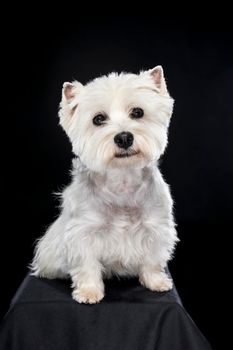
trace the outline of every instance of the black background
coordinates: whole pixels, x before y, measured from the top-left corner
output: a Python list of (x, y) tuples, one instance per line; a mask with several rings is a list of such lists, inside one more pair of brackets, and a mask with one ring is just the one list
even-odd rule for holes
[[(175, 213), (180, 240), (175, 257), (170, 267), (180, 295), (187, 310), (214, 348), (223, 349), (222, 340), (226, 335), (220, 332), (222, 315), (225, 309), (222, 300), (229, 287), (229, 279), (224, 273), (227, 263), (227, 250), (230, 244), (232, 207), (231, 203), (233, 166), (232, 161), (233, 137), (233, 57), (232, 32), (228, 26), (228, 18), (219, 16), (225, 23), (218, 26), (218, 16), (209, 18), (189, 14), (189, 16), (162, 15), (152, 9), (123, 15), (120, 9), (113, 11), (108, 15), (78, 11), (67, 5), (58, 14), (34, 8), (29, 14), (15, 14), (14, 20), (9, 14), (9, 25), (3, 28), (2, 54), (4, 59), (2, 71), (4, 77), (2, 105), (2, 155), (4, 162), (1, 172), (1, 195), (3, 207), (1, 242), (1, 316), (7, 310), (10, 300), (27, 271), (27, 266), (32, 258), (34, 242), (59, 213), (58, 202), (51, 193), (59, 190), (70, 181), (69, 171), (72, 155), (68, 139), (58, 124), (57, 112), (61, 94), (62, 82), (76, 79), (84, 83), (97, 76), (113, 71), (130, 71), (136, 73), (140, 70), (152, 68), (158, 64), (163, 64), (169, 90), (175, 101), (175, 108), (170, 127), (168, 148), (161, 160), (161, 170), (170, 185), (175, 202)], [(8, 29), (14, 24), (13, 34)]]

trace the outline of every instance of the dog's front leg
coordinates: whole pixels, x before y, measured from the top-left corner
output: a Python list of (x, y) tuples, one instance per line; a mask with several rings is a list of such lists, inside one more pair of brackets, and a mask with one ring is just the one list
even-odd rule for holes
[[(174, 244), (169, 245), (164, 242), (157, 240), (157, 244), (152, 244), (148, 252), (144, 256), (141, 263), (139, 271), (139, 278), (142, 285), (151, 290), (160, 292), (167, 291), (172, 289), (172, 281), (166, 273), (164, 268), (167, 264), (169, 257), (171, 253), (171, 246)], [(170, 243), (172, 241), (170, 238)]]
[(153, 265), (148, 262), (144, 262), (143, 267), (142, 265), (140, 271), (139, 275), (140, 283), (150, 290), (159, 292), (166, 291), (172, 289), (172, 281), (164, 271), (159, 265), (153, 264)]
[(176, 232), (174, 224), (172, 220), (170, 220), (165, 224), (159, 225), (154, 223), (153, 218), (147, 222), (148, 236), (147, 250), (143, 256), (139, 270), (139, 277), (141, 284), (151, 290), (160, 292), (165, 291), (172, 289), (172, 279), (165, 273), (165, 268), (172, 255), (173, 250), (177, 241), (178, 241)]
[(86, 259), (85, 261), (79, 262), (78, 266), (71, 271), (70, 273), (72, 280), (72, 285), (73, 291), (72, 295), (74, 300), (78, 301), (80, 303), (85, 303), (92, 304), (97, 303), (103, 299), (104, 295), (104, 285), (102, 277), (102, 266), (97, 260), (93, 259)]

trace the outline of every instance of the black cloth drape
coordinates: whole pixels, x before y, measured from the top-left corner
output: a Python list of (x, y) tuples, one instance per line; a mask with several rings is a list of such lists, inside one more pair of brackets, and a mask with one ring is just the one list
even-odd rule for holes
[(27, 275), (12, 301), (10, 309), (2, 322), (0, 332), (0, 350), (7, 350), (211, 350), (210, 346), (191, 319), (183, 307), (175, 288), (171, 292), (161, 293), (154, 293), (141, 286), (136, 278), (123, 280), (113, 279), (105, 282), (106, 288), (106, 296), (102, 302), (96, 305), (82, 305), (72, 300), (71, 294), (70, 281), (41, 279)]

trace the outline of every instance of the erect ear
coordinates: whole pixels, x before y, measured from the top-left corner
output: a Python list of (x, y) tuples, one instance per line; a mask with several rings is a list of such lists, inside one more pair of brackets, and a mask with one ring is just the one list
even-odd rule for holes
[(79, 96), (84, 87), (81, 83), (75, 81), (71, 83), (66, 81), (63, 85), (62, 94), (62, 99), (60, 105), (60, 109), (59, 113), (60, 119), (60, 123), (63, 127), (66, 132), (68, 132), (68, 129), (72, 123), (72, 117), (78, 105), (79, 100)]
[(66, 82), (63, 84), (62, 95), (62, 102), (67, 104), (69, 105), (71, 109), (73, 109), (77, 106), (78, 102), (78, 96), (83, 88), (83, 85), (80, 83), (76, 81), (75, 81), (71, 83), (70, 82)]
[(149, 70), (149, 73), (153, 79), (154, 82), (156, 86), (159, 91), (159, 93), (164, 94), (168, 93), (165, 80), (162, 66), (159, 65), (153, 68), (154, 69)]
[(64, 98), (68, 101), (73, 99), (75, 95), (74, 92), (74, 87), (75, 89), (74, 83), (66, 82), (63, 85), (63, 90), (62, 90)]

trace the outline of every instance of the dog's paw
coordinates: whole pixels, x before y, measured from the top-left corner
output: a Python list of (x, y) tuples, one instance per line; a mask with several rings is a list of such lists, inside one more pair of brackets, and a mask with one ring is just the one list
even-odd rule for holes
[(158, 272), (156, 273), (147, 273), (142, 275), (140, 279), (141, 284), (153, 291), (156, 291), (161, 292), (171, 290), (173, 285), (172, 279), (171, 279), (163, 272)]
[(103, 299), (104, 295), (103, 291), (97, 288), (93, 287), (83, 287), (79, 289), (74, 289), (72, 295), (73, 299), (79, 303), (92, 304), (98, 303)]

